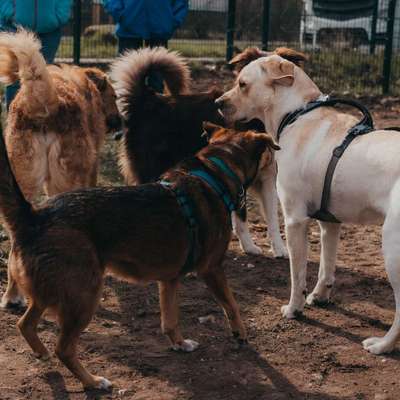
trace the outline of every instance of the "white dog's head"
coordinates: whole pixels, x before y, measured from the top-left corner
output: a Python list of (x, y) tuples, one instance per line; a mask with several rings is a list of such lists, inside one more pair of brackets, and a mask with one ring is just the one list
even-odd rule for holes
[(275, 53), (256, 59), (243, 67), (236, 80), (234, 87), (219, 98), (216, 102), (227, 121), (233, 122), (238, 121), (245, 122), (255, 118), (264, 122), (267, 129), (275, 129), (277, 124), (272, 120), (282, 118), (283, 115), (300, 107), (305, 103), (316, 98), (321, 94), (317, 87), (299, 66), (307, 57), (290, 49), (278, 49)]

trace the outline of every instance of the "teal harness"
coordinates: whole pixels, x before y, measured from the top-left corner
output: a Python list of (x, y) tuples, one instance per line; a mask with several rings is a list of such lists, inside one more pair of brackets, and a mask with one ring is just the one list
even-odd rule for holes
[[(237, 210), (246, 205), (246, 191), (239, 178), (225, 162), (219, 158), (215, 157), (208, 157), (209, 161), (232, 179), (239, 188), (238, 196), (238, 200), (235, 202), (225, 184), (219, 179), (213, 175), (214, 174), (203, 165), (203, 169), (195, 169), (188, 172), (189, 175), (199, 178), (208, 184), (219, 196), (223, 202), (230, 216), (233, 211)], [(180, 207), (188, 227), (190, 245), (188, 256), (180, 272), (182, 276), (193, 270), (193, 267), (198, 258), (198, 252), (196, 246), (198, 238), (198, 225), (195, 213), (195, 207), (192, 200), (183, 189), (178, 187), (174, 188), (171, 187), (173, 183), (165, 180), (158, 181), (163, 187), (167, 188), (173, 192)]]

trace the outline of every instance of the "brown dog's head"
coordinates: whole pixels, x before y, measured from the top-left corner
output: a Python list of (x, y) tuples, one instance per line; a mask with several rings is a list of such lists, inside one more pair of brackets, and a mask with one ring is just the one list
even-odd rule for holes
[(99, 91), (102, 99), (103, 109), (106, 119), (107, 128), (110, 132), (114, 132), (121, 129), (122, 123), (119, 111), (117, 107), (116, 101), (117, 99), (116, 94), (106, 74), (100, 70), (96, 68), (88, 68), (84, 70), (88, 79), (93, 82)]
[[(209, 145), (215, 145), (210, 147), (211, 151), (214, 149), (229, 155), (233, 163), (241, 167), (241, 172), (244, 178), (244, 182), (248, 182), (256, 177), (257, 172), (272, 161), (273, 157), (272, 151), (281, 149), (274, 141), (271, 135), (264, 133), (259, 133), (252, 131), (239, 132), (239, 131), (222, 127), (208, 122), (204, 122), (203, 127), (209, 139)], [(208, 151), (206, 147), (205, 151)]]

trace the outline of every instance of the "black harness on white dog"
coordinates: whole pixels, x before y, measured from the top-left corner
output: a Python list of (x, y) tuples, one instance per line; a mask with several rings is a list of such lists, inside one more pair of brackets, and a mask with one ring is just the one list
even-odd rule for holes
[[(280, 123), (277, 133), (277, 138), (278, 142), (284, 128), (293, 123), (301, 116), (319, 107), (333, 107), (339, 104), (351, 106), (356, 108), (362, 113), (363, 117), (358, 123), (348, 130), (347, 134), (342, 143), (334, 149), (326, 172), (324, 182), (320, 206), (319, 210), (309, 217), (327, 222), (340, 223), (341, 221), (336, 218), (328, 209), (331, 187), (333, 176), (338, 162), (346, 149), (356, 137), (370, 132), (374, 130), (373, 119), (367, 108), (361, 104), (353, 100), (326, 97), (326, 99), (313, 101), (309, 103), (304, 107), (286, 115)], [(395, 130), (400, 130), (399, 128), (386, 128), (386, 130), (390, 129)]]

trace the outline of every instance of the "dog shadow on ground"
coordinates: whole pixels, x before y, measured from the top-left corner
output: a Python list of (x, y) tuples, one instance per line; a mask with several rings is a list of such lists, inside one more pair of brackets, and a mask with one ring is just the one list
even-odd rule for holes
[[(196, 352), (188, 354), (179, 354), (166, 351), (167, 343), (161, 334), (159, 326), (159, 311), (157, 291), (154, 285), (147, 287), (138, 287), (108, 279), (106, 285), (118, 298), (118, 310), (105, 309), (101, 307), (97, 315), (99, 319), (113, 321), (121, 325), (128, 334), (123, 338), (110, 336), (104, 342), (103, 352), (112, 363), (119, 363), (129, 367), (133, 373), (158, 379), (191, 394), (196, 400), (229, 398), (233, 400), (247, 398), (268, 399), (294, 399), (333, 400), (338, 397), (299, 390), (283, 373), (254, 348), (250, 347), (238, 350), (230, 336), (226, 325), (222, 323), (222, 313), (203, 284), (195, 279), (186, 278), (183, 283), (184, 291), (181, 301), (181, 328), (186, 337), (201, 340), (201, 346)], [(274, 298), (282, 305), (288, 300), (289, 268), (288, 261), (257, 257), (239, 256), (231, 252), (228, 257), (228, 275), (244, 317), (247, 311), (257, 308), (265, 300), (265, 296)], [(341, 303), (351, 303), (353, 294), (358, 290), (357, 285), (351, 285), (351, 281), (362, 280), (362, 285), (369, 286), (377, 284), (377, 279), (361, 273), (355, 274), (350, 270), (345, 268), (338, 268), (337, 275), (340, 294), (338, 304), (330, 304), (325, 308), (329, 312), (357, 320), (366, 325), (386, 331), (390, 326), (377, 320), (344, 308)], [(342, 337), (361, 346), (361, 341), (365, 338), (342, 327), (328, 324), (309, 316), (303, 316), (296, 323), (318, 328), (332, 335)], [(380, 290), (373, 290), (368, 297), (369, 302), (382, 303), (382, 296), (393, 296), (389, 283), (379, 281)], [(317, 281), (318, 263), (309, 263), (309, 288)], [(214, 315), (221, 324), (199, 325), (198, 318), (204, 315)], [(341, 293), (347, 286), (353, 290), (347, 294)], [(249, 328), (250, 339), (258, 334)], [(277, 312), (277, 325), (282, 320)], [(390, 301), (386, 300), (385, 307), (390, 308)], [(399, 355), (395, 352), (392, 358), (399, 359)], [(254, 263), (254, 268), (248, 269), (249, 263)], [(310, 310), (306, 309), (305, 314), (310, 314)], [(109, 348), (110, 341), (114, 346)]]

